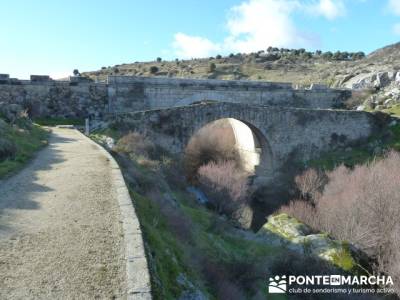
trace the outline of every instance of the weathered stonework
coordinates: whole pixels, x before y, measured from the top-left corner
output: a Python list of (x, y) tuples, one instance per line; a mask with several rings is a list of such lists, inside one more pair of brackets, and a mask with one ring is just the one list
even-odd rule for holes
[(379, 129), (379, 122), (374, 115), (365, 112), (338, 110), (316, 110), (291, 108), (228, 103), (217, 103), (213, 104), (201, 104), (183, 107), (122, 114), (115, 115), (115, 121), (117, 126), (126, 130), (136, 130), (145, 134), (172, 152), (181, 153), (184, 149), (195, 132), (210, 122), (224, 118), (232, 118), (242, 121), (251, 128), (262, 146), (261, 163), (256, 169), (256, 176), (264, 183), (271, 183), (276, 180), (281, 181), (282, 177), (293, 174), (298, 163), (317, 157), (323, 152), (331, 150), (337, 146), (344, 146), (359, 142)]
[(332, 108), (339, 107), (350, 94), (349, 91), (329, 89), (325, 87), (315, 86), (309, 89), (294, 89), (290, 83), (280, 83), (241, 81), (204, 80), (168, 78), (152, 78), (128, 76), (109, 76), (106, 83), (89, 82), (79, 77), (71, 77), (69, 81), (56, 81), (40, 76), (35, 76), (30, 80), (19, 80), (10, 78), (4, 74), (0, 79), (0, 102), (19, 104), (28, 110), (32, 117), (66, 117), (83, 118), (87, 117), (100, 118), (108, 114), (183, 106), (205, 101), (218, 102), (244, 103), (249, 104), (288, 107), (317, 108)]
[(124, 76), (108, 76), (108, 85), (110, 89), (114, 89), (110, 98), (110, 102), (114, 104), (113, 111), (122, 112), (135, 110), (142, 105), (146, 109), (151, 109), (175, 107), (188, 105), (204, 101), (223, 102), (242, 103), (260, 105), (293, 107), (312, 108), (332, 108), (339, 107), (350, 95), (349, 91), (331, 89), (317, 85), (312, 86), (310, 89), (294, 89), (290, 83), (281, 83), (246, 81), (206, 80), (144, 77)]
[(107, 87), (105, 84), (83, 83), (74, 85), (68, 82), (46, 81), (37, 82), (33, 81), (18, 81), (18, 84), (0, 84), (0, 102), (14, 104), (18, 104), (27, 109), (30, 115), (34, 117), (64, 117), (68, 118), (99, 117), (103, 116), (107, 112), (108, 106)]

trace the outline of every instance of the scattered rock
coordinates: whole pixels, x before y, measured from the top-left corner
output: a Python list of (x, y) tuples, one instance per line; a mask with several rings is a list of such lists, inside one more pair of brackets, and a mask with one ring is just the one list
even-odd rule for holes
[(237, 224), (240, 228), (246, 229), (250, 229), (253, 217), (253, 212), (252, 208), (248, 205), (242, 205), (232, 214), (232, 218)]
[(115, 140), (112, 138), (107, 136), (105, 139), (105, 145), (107, 149), (112, 150), (114, 148), (115, 144)]
[(394, 102), (394, 99), (389, 99), (385, 100), (383, 104), (385, 105), (383, 106), (387, 106), (386, 107), (390, 105), (394, 104), (395, 100)]

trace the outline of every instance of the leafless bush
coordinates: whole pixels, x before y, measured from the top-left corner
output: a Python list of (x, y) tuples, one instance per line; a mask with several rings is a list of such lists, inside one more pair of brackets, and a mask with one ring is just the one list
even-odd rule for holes
[(223, 161), (218, 163), (212, 162), (209, 163), (200, 167), (198, 171), (198, 180), (203, 189), (213, 203), (219, 213), (224, 213), (230, 216), (238, 209), (242, 206), (246, 204), (248, 197), (248, 177), (246, 173), (238, 170), (234, 161)]
[(131, 132), (119, 139), (115, 147), (115, 151), (122, 153), (133, 154), (137, 156), (143, 156), (148, 158), (153, 154), (155, 150), (155, 146), (153, 142), (148, 139), (141, 134), (137, 132)]
[(199, 167), (212, 161), (217, 162), (228, 160), (235, 161), (238, 167), (240, 167), (240, 161), (238, 152), (234, 147), (235, 142), (230, 125), (228, 126), (220, 120), (208, 125), (199, 130), (191, 139), (185, 150), (185, 156), (184, 160), (186, 173), (189, 179), (191, 180), (195, 179), (197, 171)]
[(308, 201), (307, 201), (301, 199), (292, 201), (287, 205), (281, 207), (279, 211), (281, 213), (285, 213), (298, 219), (305, 223), (314, 228), (318, 228), (319, 227), (319, 223), (316, 217), (315, 209), (312, 204)]
[(377, 160), (367, 165), (356, 166), (353, 170), (341, 166), (332, 171), (327, 173), (328, 182), (324, 188), (322, 195), (315, 199), (315, 207), (299, 202), (293, 202), (282, 209), (285, 211), (317, 229), (328, 232), (337, 239), (349, 241), (368, 254), (376, 261), (375, 271), (387, 273), (398, 279), (396, 283), (400, 283), (400, 225), (398, 219), (400, 212), (400, 154), (394, 151), (389, 153), (382, 159)]
[(310, 199), (313, 201), (320, 196), (320, 194), (326, 182), (325, 176), (319, 172), (314, 169), (308, 169), (302, 174), (295, 177), (295, 183), (298, 188), (303, 199)]

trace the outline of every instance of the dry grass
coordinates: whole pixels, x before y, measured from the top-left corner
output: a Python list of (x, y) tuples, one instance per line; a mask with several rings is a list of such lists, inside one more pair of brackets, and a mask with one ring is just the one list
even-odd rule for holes
[(155, 150), (155, 145), (147, 138), (137, 132), (131, 132), (119, 139), (116, 145), (114, 150), (121, 153), (133, 153), (138, 156), (150, 157)]

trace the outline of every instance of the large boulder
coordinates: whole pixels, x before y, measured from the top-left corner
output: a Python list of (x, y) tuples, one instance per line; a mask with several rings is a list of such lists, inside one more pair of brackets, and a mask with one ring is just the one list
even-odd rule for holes
[(376, 78), (374, 82), (374, 87), (381, 88), (383, 88), (389, 85), (390, 85), (394, 78), (394, 73), (392, 72), (379, 72), (376, 74)]
[(304, 255), (310, 255), (328, 262), (337, 267), (346, 271), (349, 271), (357, 269), (359, 265), (356, 250), (347, 243), (335, 240), (331, 238), (326, 234), (313, 232), (311, 228), (286, 214), (285, 213), (274, 215), (269, 217), (268, 220), (258, 232), (257, 235), (265, 238), (270, 241), (275, 239), (277, 241), (283, 246), (291, 250)]
[(373, 88), (375, 87), (374, 83), (376, 79), (376, 74), (370, 74), (372, 73), (368, 74), (361, 74), (354, 77), (346, 83), (346, 87), (354, 89), (368, 89)]
[(252, 208), (248, 205), (241, 205), (233, 212), (232, 217), (233, 221), (235, 222), (238, 227), (245, 229), (250, 229), (251, 227), (253, 216), (253, 212)]

